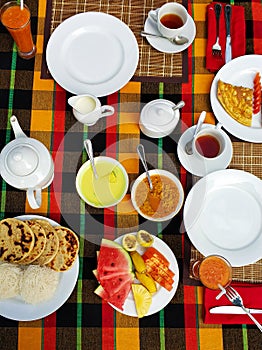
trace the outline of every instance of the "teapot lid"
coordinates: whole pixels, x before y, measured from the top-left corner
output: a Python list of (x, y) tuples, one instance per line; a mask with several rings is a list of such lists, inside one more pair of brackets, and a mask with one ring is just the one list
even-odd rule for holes
[(50, 154), (46, 147), (39, 141), (35, 139), (26, 137), (20, 137), (10, 142), (5, 146), (0, 155), (1, 167), (1, 175), (5, 181), (14, 187), (22, 189), (24, 188), (28, 188), (37, 186), (50, 177), (53, 170), (53, 162)]

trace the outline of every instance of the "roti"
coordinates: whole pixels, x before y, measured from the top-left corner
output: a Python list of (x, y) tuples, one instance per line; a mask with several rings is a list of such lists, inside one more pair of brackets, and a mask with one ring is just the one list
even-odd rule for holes
[(247, 88), (248, 87), (237, 86), (230, 84), (224, 82), (218, 79), (217, 97), (219, 101), (228, 114), (234, 119), (238, 122), (242, 124), (247, 126), (251, 126), (252, 120), (252, 113), (253, 93), (253, 89)]
[(47, 265), (51, 268), (56, 271), (60, 271), (61, 272), (66, 271), (71, 268), (77, 257), (79, 249), (79, 241), (77, 235), (73, 231), (68, 228), (61, 226), (55, 226), (55, 230), (57, 233), (59, 240), (59, 248), (57, 253), (53, 260)]
[(36, 220), (31, 220), (41, 225), (45, 232), (46, 238), (46, 243), (45, 248), (41, 255), (33, 262), (34, 264), (45, 265), (47, 264), (54, 258), (58, 251), (59, 245), (59, 241), (58, 237), (54, 228), (47, 220), (35, 219)]
[(13, 218), (7, 218), (0, 221), (0, 260), (15, 263), (20, 262), (28, 256), (31, 252), (34, 246), (34, 235), (31, 229), (27, 224), (20, 220)]
[(28, 220), (24, 222), (32, 229), (34, 235), (35, 241), (34, 246), (32, 250), (28, 256), (24, 259), (22, 260), (22, 264), (29, 264), (36, 260), (43, 252), (45, 248), (46, 244), (46, 236), (44, 228), (38, 223), (35, 221)]

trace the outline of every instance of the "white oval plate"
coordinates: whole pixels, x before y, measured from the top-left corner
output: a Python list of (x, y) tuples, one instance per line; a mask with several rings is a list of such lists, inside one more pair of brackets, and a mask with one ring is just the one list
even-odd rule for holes
[(132, 77), (137, 67), (139, 56), (138, 44), (133, 33), (127, 25), (114, 16), (100, 12), (85, 12), (70, 17), (61, 23), (53, 32), (48, 42), (46, 52), (46, 58), (49, 71), (55, 80), (66, 90), (77, 95), (80, 94), (90, 93), (98, 97), (108, 95), (118, 90), (126, 84)]
[[(20, 321), (31, 321), (35, 320), (40, 319), (49, 315), (54, 312), (62, 306), (67, 300), (70, 296), (76, 284), (78, 276), (79, 270), (79, 259), (77, 259), (73, 265), (72, 268), (67, 271), (59, 273), (60, 275), (60, 279), (59, 284), (56, 290), (55, 294), (52, 299), (39, 303), (35, 305), (25, 303), (23, 300), (18, 297), (7, 299), (0, 301), (0, 315), (9, 319)], [(58, 226), (58, 223), (46, 217), (35, 215), (23, 215), (15, 217), (21, 221), (33, 219), (41, 219), (49, 221), (52, 226)]]
[[(171, 300), (175, 294), (178, 286), (179, 280), (179, 270), (176, 258), (171, 250), (167, 244), (163, 241), (157, 237), (154, 237), (154, 241), (153, 246), (166, 257), (170, 264), (169, 268), (175, 273), (174, 280), (173, 288), (169, 293), (165, 288), (158, 286), (157, 292), (153, 295), (152, 299), (152, 303), (148, 312), (146, 316), (156, 313), (163, 309)], [(123, 306), (123, 310), (118, 309), (114, 305), (110, 304), (114, 309), (126, 315), (130, 316), (137, 317), (137, 313), (136, 310), (133, 295), (131, 290)], [(121, 244), (123, 236), (120, 236), (114, 241)], [(143, 253), (142, 247), (140, 247), (136, 250), (141, 254)], [(136, 234), (135, 232), (131, 234)]]
[(214, 172), (205, 176), (196, 183), (190, 191), (185, 202), (184, 211), (184, 225), (190, 240), (197, 250), (205, 256), (213, 254), (217, 254), (222, 256), (230, 262), (232, 266), (244, 266), (255, 262), (262, 258), (262, 181), (255, 176), (245, 171), (232, 169), (227, 169)]
[(253, 116), (251, 127), (243, 125), (232, 118), (224, 109), (217, 98), (217, 85), (219, 78), (223, 81), (234, 85), (247, 87), (249, 88), (253, 88), (253, 79), (258, 71), (262, 77), (262, 55), (246, 55), (234, 59), (229, 62), (220, 69), (212, 82), (210, 94), (211, 105), (214, 113), (218, 121), (222, 123), (223, 127), (233, 135), (243, 140), (253, 142), (262, 142), (262, 133), (261, 112)]

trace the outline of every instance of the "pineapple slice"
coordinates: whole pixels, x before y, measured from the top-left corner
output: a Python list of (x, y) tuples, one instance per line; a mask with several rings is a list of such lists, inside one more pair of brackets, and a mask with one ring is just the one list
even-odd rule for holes
[(135, 302), (136, 309), (138, 317), (139, 318), (141, 318), (145, 316), (148, 312), (152, 302), (152, 296), (149, 292), (143, 285), (139, 284), (132, 284), (132, 290)]

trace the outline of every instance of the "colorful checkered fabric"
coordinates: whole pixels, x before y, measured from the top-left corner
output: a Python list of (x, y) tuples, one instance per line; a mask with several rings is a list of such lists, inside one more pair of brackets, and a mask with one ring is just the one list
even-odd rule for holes
[[(202, 312), (203, 288), (183, 284), (185, 234), (182, 225), (182, 211), (170, 222), (159, 224), (146, 222), (134, 211), (130, 202), (130, 191), (114, 211), (110, 209), (101, 210), (85, 206), (76, 193), (74, 182), (77, 170), (86, 159), (82, 141), (88, 137), (92, 139), (95, 155), (103, 154), (119, 159), (126, 168), (131, 183), (143, 169), (136, 153), (136, 146), (140, 141), (144, 144), (150, 168), (163, 168), (178, 174), (187, 194), (192, 184), (192, 178), (179, 163), (176, 151), (177, 141), (185, 128), (195, 123), (201, 111), (206, 109), (208, 122), (215, 123), (209, 100), (209, 89), (214, 76), (205, 69), (206, 26), (206, 12), (207, 0), (188, 1), (188, 10), (196, 22), (197, 36), (187, 52), (188, 81), (183, 83), (143, 82), (130, 82), (118, 92), (100, 99), (102, 103), (114, 105), (116, 112), (111, 118), (103, 119), (90, 128), (77, 123), (67, 102), (69, 94), (51, 79), (40, 79), (40, 73), (42, 64), (46, 7), (46, 0), (27, 0), (27, 4), (32, 11), (32, 28), (37, 48), (36, 58), (27, 62), (19, 58), (11, 38), (3, 26), (0, 27), (0, 100), (1, 116), (0, 121), (1, 149), (14, 138), (9, 121), (11, 115), (16, 115), (25, 133), (43, 142), (51, 151), (55, 164), (55, 177), (51, 186), (44, 190), (42, 207), (38, 210), (32, 210), (26, 201), (25, 192), (12, 188), (1, 180), (1, 218), (10, 217), (26, 213), (46, 216), (74, 230), (80, 236), (80, 269), (78, 281), (72, 294), (66, 303), (54, 313), (40, 320), (27, 322), (13, 321), (0, 316), (0, 350), (55, 350), (114, 350), (137, 350), (141, 349), (168, 350), (256, 350), (261, 348), (261, 334), (253, 325), (211, 325), (203, 324)], [(120, 314), (93, 293), (97, 283), (92, 271), (96, 266), (96, 254), (102, 236), (112, 239), (126, 232), (135, 231), (139, 226), (161, 237), (173, 251), (178, 261), (181, 277), (177, 292), (169, 304), (162, 310), (154, 315), (139, 319)], [(141, 133), (138, 124), (140, 111), (144, 104), (156, 98), (164, 98), (176, 103), (182, 99), (186, 104), (181, 113), (181, 122), (171, 136), (161, 139), (149, 139)], [(262, 12), (260, 0), (236, 3), (244, 6), (247, 25), (247, 53), (262, 54)], [(150, 6), (154, 7), (154, 2), (150, 1)]]

